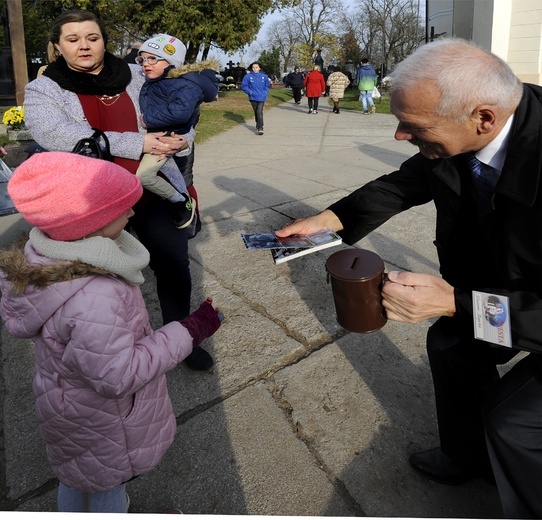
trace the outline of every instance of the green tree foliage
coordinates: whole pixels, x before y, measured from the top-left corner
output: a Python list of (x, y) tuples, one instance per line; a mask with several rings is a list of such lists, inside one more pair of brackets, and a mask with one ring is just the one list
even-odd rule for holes
[[(227, 52), (234, 52), (254, 40), (261, 26), (261, 18), (274, 9), (288, 7), (296, 4), (300, 0), (22, 0), (26, 46), (29, 53), (29, 58), (46, 57), (46, 49), (53, 20), (64, 10), (79, 9), (91, 11), (103, 20), (110, 36), (109, 51), (121, 55), (125, 54), (134, 40), (143, 40), (157, 33), (168, 33), (178, 37), (188, 46), (187, 61), (195, 61), (199, 51), (203, 50), (205, 58), (210, 48), (215, 47)], [(6, 5), (6, 0), (0, 0), (0, 9)]]
[(261, 65), (262, 70), (269, 76), (273, 75), (279, 78), (281, 77), (280, 68), (281, 63), (281, 59), (280, 52), (278, 48), (272, 48), (270, 51), (264, 50), (260, 56), (259, 61)]
[(347, 63), (352, 63), (357, 65), (361, 62), (362, 54), (360, 47), (355, 34), (351, 31), (349, 31), (340, 36), (339, 39), (338, 64), (343, 66)]

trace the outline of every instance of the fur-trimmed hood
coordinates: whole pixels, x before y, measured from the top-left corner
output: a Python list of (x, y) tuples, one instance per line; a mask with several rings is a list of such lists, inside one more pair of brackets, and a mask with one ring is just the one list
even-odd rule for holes
[(80, 278), (98, 275), (105, 275), (110, 274), (108, 271), (92, 266), (81, 261), (55, 261), (43, 257), (39, 263), (31, 263), (25, 254), (25, 245), (28, 241), (28, 236), (26, 236), (8, 249), (0, 251), (0, 269), (4, 274), (5, 278), (11, 285), (12, 292), (16, 294), (22, 294), (29, 285), (39, 288), (43, 288), (56, 283), (71, 281)]
[(28, 241), (23, 240), (11, 248), (0, 252), (0, 289), (2, 293), (0, 311), (10, 333), (18, 337), (31, 338), (38, 334), (45, 322), (64, 304), (98, 275), (108, 274), (107, 272), (79, 261), (60, 262), (50, 259), (39, 254)]
[(185, 64), (181, 66), (167, 70), (166, 74), (166, 78), (171, 79), (182, 78), (192, 82), (199, 86), (202, 90), (204, 94), (203, 102), (211, 102), (217, 100), (218, 88), (218, 81), (216, 77), (216, 73), (219, 69), (219, 63), (215, 60), (208, 60), (190, 64)]

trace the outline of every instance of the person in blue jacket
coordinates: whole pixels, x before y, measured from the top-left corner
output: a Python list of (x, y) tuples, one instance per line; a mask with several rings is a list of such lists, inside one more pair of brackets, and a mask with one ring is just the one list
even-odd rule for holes
[(256, 125), (256, 133), (259, 135), (263, 135), (264, 131), (263, 110), (270, 86), (270, 82), (269, 78), (265, 73), (261, 72), (261, 64), (258, 62), (253, 62), (250, 66), (250, 71), (243, 78), (241, 88), (248, 96), (254, 112)]
[[(184, 65), (186, 47), (179, 39), (166, 34), (160, 34), (142, 43), (135, 61), (141, 66), (147, 79), (141, 89), (139, 98), (142, 124), (150, 132), (162, 131), (169, 133), (187, 132), (198, 123), (200, 112), (199, 106), (203, 102), (211, 102), (217, 99), (218, 91), (218, 82), (215, 71), (210, 68), (212, 64), (208, 62)], [(180, 193), (166, 180), (157, 173), (166, 159), (151, 153), (143, 156), (137, 174), (146, 189), (173, 203), (173, 223), (178, 228), (183, 229), (192, 223), (196, 210), (196, 200), (187, 193)], [(182, 161), (186, 158), (174, 156), (175, 161)], [(178, 164), (179, 170), (184, 171), (182, 164)]]

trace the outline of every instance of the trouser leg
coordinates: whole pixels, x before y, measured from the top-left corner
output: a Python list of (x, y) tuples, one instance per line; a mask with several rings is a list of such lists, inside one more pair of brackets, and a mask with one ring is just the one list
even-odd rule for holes
[(506, 518), (542, 518), (542, 391), (541, 360), (539, 355), (531, 354), (526, 358), (521, 360), (502, 378), (487, 401), (483, 411), (488, 449), (504, 512)]
[(58, 508), (59, 512), (79, 512), (102, 513), (127, 513), (128, 509), (127, 499), (125, 489), (125, 483), (109, 490), (93, 493), (89, 493), (69, 488), (60, 482), (58, 490)]
[(264, 126), (263, 121), (263, 114), (264, 102), (251, 101), (251, 105), (252, 105), (255, 117), (256, 128), (259, 129), (263, 129)]
[(179, 192), (167, 181), (158, 175), (158, 172), (167, 159), (157, 160), (157, 156), (147, 153), (143, 155), (138, 168), (136, 174), (141, 181), (143, 187), (165, 199), (170, 199)]
[(156, 277), (157, 293), (161, 308), (164, 323), (182, 319), (190, 313), (191, 279), (188, 252), (188, 238), (185, 229), (178, 229), (173, 225), (171, 203), (149, 193), (147, 202), (134, 206), (135, 215), (130, 219), (129, 227), (134, 230), (138, 238), (149, 251), (150, 255), (150, 266)]
[(440, 438), (442, 451), (451, 459), (464, 468), (482, 474), (490, 474), (481, 410), (492, 389), (499, 380), (497, 364), (507, 363), (517, 352), (508, 349), (493, 347), (472, 337), (472, 325), (463, 330), (457, 319), (441, 318), (428, 330), (427, 341), (427, 349), (433, 380)]
[(174, 160), (178, 168), (182, 174), (184, 178), (187, 188), (193, 185), (193, 169), (195, 157), (195, 143), (193, 143), (191, 151), (189, 155), (179, 157), (174, 155)]
[(362, 104), (363, 111), (366, 112), (367, 110), (367, 102), (366, 95), (367, 95), (366, 91), (360, 91), (360, 100)]

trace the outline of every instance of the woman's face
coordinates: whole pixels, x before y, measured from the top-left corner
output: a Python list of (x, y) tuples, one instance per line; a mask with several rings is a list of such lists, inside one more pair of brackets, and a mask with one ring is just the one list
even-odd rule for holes
[(92, 21), (66, 23), (62, 27), (59, 42), (55, 44), (56, 48), (65, 59), (69, 68), (77, 71), (97, 74), (103, 68), (105, 49), (104, 41), (99, 26)]

